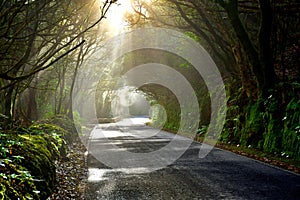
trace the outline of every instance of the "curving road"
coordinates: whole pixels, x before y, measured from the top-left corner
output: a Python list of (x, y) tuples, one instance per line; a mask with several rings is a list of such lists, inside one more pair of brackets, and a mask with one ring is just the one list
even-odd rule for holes
[[(135, 167), (132, 163), (136, 163), (135, 157), (124, 158), (122, 152), (130, 152), (134, 154), (141, 154), (148, 155), (149, 152), (155, 152), (169, 144), (174, 138), (174, 134), (154, 129), (143, 125), (145, 121), (136, 118), (114, 123), (97, 125), (92, 132), (89, 141), (89, 152), (87, 160), (89, 171), (88, 182), (86, 188), (86, 199), (92, 199), (168, 199), (269, 199), (300, 199), (300, 176), (274, 167), (230, 152), (215, 148), (203, 159), (198, 158), (199, 149), (201, 144), (193, 142), (180, 158), (166, 167), (153, 171), (157, 161), (165, 162), (166, 158), (158, 156), (152, 162), (145, 157), (145, 163), (139, 167)], [(111, 168), (109, 159), (113, 164), (120, 167)], [(182, 137), (180, 140), (185, 141), (190, 140)]]

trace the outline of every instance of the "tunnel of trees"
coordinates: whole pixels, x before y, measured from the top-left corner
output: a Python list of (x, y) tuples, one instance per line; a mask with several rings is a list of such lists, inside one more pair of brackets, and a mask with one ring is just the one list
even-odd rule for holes
[[(134, 5), (135, 12), (127, 15), (127, 20), (133, 28), (153, 26), (172, 28), (181, 31), (201, 44), (208, 51), (220, 70), (226, 86), (228, 101), (228, 106), (226, 123), (219, 140), (226, 143), (233, 143), (245, 146), (250, 146), (268, 152), (278, 154), (284, 154), (297, 159), (299, 158), (299, 69), (298, 65), (299, 59), (299, 11), (297, 1), (239, 1), (235, 0), (221, 1), (168, 0), (162, 1), (152, 1), (150, 5), (144, 2), (136, 1)], [(132, 67), (145, 63), (155, 61), (172, 67), (185, 76), (192, 85), (197, 94), (201, 112), (200, 128), (209, 124), (210, 110), (210, 101), (209, 95), (201, 77), (188, 62), (168, 53), (150, 49), (131, 53), (120, 61), (120, 71), (118, 75), (123, 74)], [(156, 102), (165, 108), (168, 118), (163, 128), (174, 131), (178, 130), (180, 112), (176, 98), (167, 89), (160, 86), (150, 84), (139, 88)]]
[[(299, 160), (299, 65), (299, 10), (297, 1), (239, 1), (235, 0), (223, 1), (198, 1), (168, 0), (151, 2), (151, 6), (142, 3), (137, 5), (135, 13), (129, 16), (128, 20), (135, 26), (146, 26), (150, 23), (158, 26), (175, 28), (181, 30), (204, 46), (216, 63), (220, 70), (226, 85), (228, 96), (228, 106), (226, 123), (220, 139), (221, 141), (250, 146), (269, 152), (280, 154), (284, 153)], [(205, 93), (204, 87), (199, 77), (195, 77), (191, 67), (182, 63), (173, 63), (181, 73), (186, 74), (181, 70), (188, 69), (186, 76), (198, 86), (197, 91), (202, 98)], [(207, 107), (209, 96), (200, 104), (200, 108), (207, 108), (205, 112), (209, 114)], [(168, 92), (162, 92), (157, 99), (162, 99), (168, 97)], [(166, 128), (176, 127), (171, 124), (177, 120), (167, 121)], [(205, 117), (199, 121), (206, 126), (208, 117)], [(175, 111), (173, 115), (169, 113), (168, 117), (179, 116)], [(176, 105), (167, 104), (175, 110)], [(143, 9), (148, 10), (146, 15)], [(151, 87), (144, 90), (151, 90)]]

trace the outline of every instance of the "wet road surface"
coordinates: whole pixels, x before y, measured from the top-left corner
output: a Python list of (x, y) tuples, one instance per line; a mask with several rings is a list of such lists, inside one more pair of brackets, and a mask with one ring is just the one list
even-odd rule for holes
[[(215, 148), (204, 158), (199, 158), (198, 155), (201, 144), (193, 142), (179, 159), (165, 167), (157, 170), (153, 170), (153, 166), (147, 162), (151, 167), (144, 166), (135, 168), (128, 164), (129, 167), (123, 167), (122, 163), (126, 161), (121, 157), (112, 157), (112, 155), (119, 155), (118, 152), (126, 151), (131, 153), (148, 155), (147, 153), (156, 151), (166, 146), (174, 138), (174, 134), (168, 133), (163, 131), (159, 132), (155, 129), (143, 125), (143, 121), (137, 121), (129, 126), (125, 123), (114, 123), (97, 125), (94, 129), (90, 136), (88, 148), (89, 152), (87, 160), (89, 171), (88, 182), (86, 188), (86, 199), (100, 199), (168, 199), (267, 199), (300, 199), (300, 176), (233, 153)], [(120, 164), (121, 168), (113, 168), (108, 165), (107, 157), (104, 163), (98, 155), (110, 157), (117, 166)], [(134, 163), (134, 157), (126, 160), (130, 163)], [(108, 145), (109, 142), (114, 145)]]

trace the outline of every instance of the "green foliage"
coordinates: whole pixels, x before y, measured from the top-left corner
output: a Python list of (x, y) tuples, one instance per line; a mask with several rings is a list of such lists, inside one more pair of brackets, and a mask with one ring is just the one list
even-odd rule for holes
[(189, 68), (190, 66), (191, 65), (187, 62), (183, 63), (178, 66), (181, 68)]
[(34, 124), (27, 128), (22, 127), (21, 125), (15, 122), (15, 123), (8, 125), (9, 129), (1, 129), (0, 131), (0, 199), (44, 199), (51, 194), (55, 184), (55, 169), (54, 160), (66, 154), (66, 144), (64, 137), (68, 135), (67, 131), (53, 124)]
[(219, 139), (221, 142), (228, 143), (234, 143), (239, 144), (239, 143), (241, 136), (241, 130), (245, 120), (245, 115), (240, 113), (244, 112), (243, 111), (243, 107), (238, 104), (246, 105), (249, 103), (248, 99), (242, 97), (244, 96), (240, 94), (242, 92), (238, 89), (239, 85), (235, 80), (233, 82), (229, 83), (227, 83), (227, 95), (229, 99), (228, 98), (227, 105), (227, 118), (226, 116), (224, 127)]
[(39, 135), (27, 135), (23, 134), (19, 135), (16, 132), (12, 134), (1, 134), (1, 149), (6, 149), (5, 153), (1, 152), (1, 157), (0, 162), (1, 166), (0, 175), (1, 194), (4, 199), (43, 199), (48, 196), (54, 186), (55, 180), (55, 169), (53, 161), (53, 156), (48, 149), (49, 145), (53, 145), (47, 140)]
[(82, 123), (82, 119), (79, 112), (75, 111), (73, 111), (73, 117), (75, 125), (77, 124), (81, 124)]
[(256, 101), (246, 100), (247, 104), (243, 101), (241, 101), (240, 95), (233, 95), (237, 97), (228, 102), (229, 109), (224, 130), (221, 136), (221, 141), (224, 142), (239, 144), (245, 147), (250, 145), (255, 148), (261, 149), (265, 152), (276, 154), (295, 159), (300, 159), (300, 101), (297, 95), (299, 89), (296, 84), (284, 84), (282, 83), (277, 85), (276, 89), (271, 91), (269, 97), (266, 99), (259, 99)]
[(167, 118), (166, 122), (164, 126), (165, 129), (173, 131), (178, 131), (180, 123), (179, 124), (180, 117), (179, 119), (180, 113), (180, 111), (178, 107), (177, 106), (168, 104), (166, 108)]
[[(64, 115), (55, 115), (51, 117), (40, 121), (39, 120), (38, 124), (49, 124), (47, 125), (55, 124), (55, 126), (61, 127), (61, 128), (66, 131), (63, 134), (63, 138), (67, 141), (65, 142), (71, 143), (75, 137), (76, 138), (78, 135), (77, 130), (75, 126), (75, 123), (66, 116)], [(51, 131), (51, 127), (49, 127), (50, 129)]]
[(19, 164), (24, 160), (24, 157), (19, 156), (18, 158), (13, 157), (11, 158), (1, 159), (0, 164), (1, 167), (5, 168), (5, 172), (4, 170), (0, 170), (0, 198), (3, 199), (14, 199), (18, 198), (23, 199), (40, 199), (38, 193), (39, 195), (40, 191), (36, 189), (35, 183), (34, 182), (34, 178), (27, 169), (23, 167), (23, 166)]
[(152, 126), (159, 128), (163, 127), (167, 117), (166, 114), (165, 110), (160, 106), (158, 105), (160, 104), (156, 104), (155, 106), (154, 102), (151, 108), (152, 110), (151, 116), (152, 122)]
[(178, 116), (180, 116), (177, 109), (168, 105), (166, 106), (165, 104), (165, 107), (160, 106), (156, 106), (152, 107), (152, 117), (151, 115), (152, 121), (152, 126), (159, 128), (163, 128), (170, 131), (177, 131), (179, 127), (178, 118)]
[(54, 188), (55, 180), (55, 168), (54, 164), (55, 156), (50, 153), (54, 151), (49, 151), (49, 149), (55, 149), (57, 148), (52, 142), (41, 135), (32, 135), (28, 136), (24, 135), (25, 136), (20, 136), (25, 139), (23, 148), (22, 148), (15, 152), (19, 155), (24, 155), (25, 158), (22, 164), (24, 166), (30, 171), (31, 171), (33, 176), (38, 180), (36, 184), (37, 189), (42, 192), (40, 194), (41, 198), (46, 196), (51, 193), (52, 189)]
[(186, 34), (186, 35), (192, 39), (198, 42), (200, 41), (199, 35), (198, 37), (195, 33), (194, 33), (190, 31), (188, 31), (184, 33)]
[(284, 153), (291, 156), (291, 157), (300, 158), (300, 99), (294, 98), (289, 102), (289, 103), (286, 108), (286, 110), (284, 118), (282, 119), (284, 122), (283, 134), (282, 139), (282, 149)]
[(198, 129), (197, 132), (198, 135), (205, 135), (207, 133), (208, 127), (204, 125), (202, 126), (200, 126), (202, 127)]
[(50, 112), (45, 113), (44, 118), (47, 119), (51, 118), (56, 115), (54, 113), (53, 111), (48, 111)]
[(261, 139), (261, 136), (263, 132), (262, 128), (263, 126), (262, 122), (263, 120), (263, 114), (260, 110), (259, 107), (261, 103), (260, 100), (253, 105), (251, 104), (246, 108), (245, 113), (245, 125), (242, 130), (241, 133), (240, 143), (245, 146), (249, 145), (256, 146), (257, 142)]
[(44, 137), (49, 143), (50, 141), (50, 145), (46, 146), (48, 147), (48, 149), (55, 158), (57, 158), (60, 156), (65, 156), (66, 146), (65, 136), (69, 133), (65, 130), (55, 125), (51, 124), (32, 124), (28, 129), (31, 135), (40, 135)]
[(270, 152), (279, 154), (296, 159), (300, 159), (300, 135), (298, 131), (298, 127), (300, 123), (300, 101), (297, 95), (299, 88), (296, 84), (287, 84), (281, 83), (276, 89), (269, 97), (265, 102), (266, 109), (264, 114), (265, 122), (265, 130), (263, 148), (266, 152)]

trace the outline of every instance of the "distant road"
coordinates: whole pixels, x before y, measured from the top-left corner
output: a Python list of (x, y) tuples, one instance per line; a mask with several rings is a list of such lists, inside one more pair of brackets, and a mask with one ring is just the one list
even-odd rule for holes
[[(117, 151), (129, 151), (137, 153), (145, 153), (153, 151), (163, 147), (167, 144), (174, 138), (174, 134), (162, 131), (150, 138), (146, 138), (147, 133), (154, 133), (158, 131), (144, 125), (144, 119), (127, 119), (135, 123), (128, 126), (124, 122), (98, 125), (91, 134), (89, 141), (89, 151), (96, 155), (95, 157), (89, 154), (88, 159), (89, 177), (86, 189), (86, 199), (92, 199), (152, 199), (243, 199), (300, 199), (300, 176), (298, 175), (230, 152), (215, 148), (203, 159), (198, 158), (199, 148), (201, 144), (193, 142), (186, 152), (175, 162), (164, 168), (151, 172), (147, 172), (147, 168), (143, 168), (144, 173), (138, 173), (133, 169), (128, 168), (112, 169), (96, 159), (97, 151), (102, 155), (107, 155), (102, 152)], [(108, 145), (108, 141), (115, 143), (115, 149)], [(106, 139), (102, 136), (104, 131)]]

